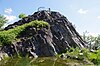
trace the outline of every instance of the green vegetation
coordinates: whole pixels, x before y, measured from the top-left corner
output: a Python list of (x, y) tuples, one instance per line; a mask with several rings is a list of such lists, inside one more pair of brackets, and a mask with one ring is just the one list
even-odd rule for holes
[(20, 33), (26, 29), (24, 28), (30, 27), (28, 26), (33, 26), (34, 27), (38, 30), (44, 28), (49, 27), (49, 24), (47, 22), (41, 21), (36, 21), (38, 20), (34, 21), (33, 21), (25, 24), (17, 27), (13, 29), (10, 29), (6, 31), (1, 31), (0, 34), (0, 45), (7, 44), (13, 44), (11, 43), (18, 38), (15, 37), (19, 36)]
[(85, 31), (82, 37), (84, 41), (85, 40), (88, 44), (89, 49), (100, 49), (100, 35), (96, 36), (89, 35), (85, 35), (88, 33), (86, 32)]
[(100, 49), (98, 50), (90, 51), (90, 50), (85, 48), (80, 50), (79, 48), (70, 48), (70, 50), (66, 50), (68, 51), (64, 54), (67, 54), (67, 60), (68, 58), (71, 59), (81, 61), (86, 62), (91, 64), (92, 63), (95, 65), (100, 65)]
[[(84, 41), (85, 40), (88, 44), (88, 46), (89, 50), (87, 51), (88, 55), (87, 53), (88, 57), (88, 60), (92, 61), (95, 65), (96, 64), (100, 65), (100, 35), (96, 36), (88, 35), (88, 32), (84, 32), (82, 37)], [(91, 50), (93, 51), (97, 51), (95, 52), (90, 52)]]
[(62, 58), (52, 57), (46, 57), (36, 58), (30, 59), (25, 57), (23, 58), (19, 58), (9, 59), (5, 61), (6, 60), (2, 61), (4, 60), (0, 61), (0, 66), (95, 66), (93, 65), (88, 65), (85, 63), (83, 63), (80, 61), (75, 60), (71, 59), (67, 59), (63, 60)]
[(0, 30), (2, 26), (8, 21), (4, 16), (0, 14)]
[[(65, 54), (67, 54), (66, 63), (69, 62), (73, 62), (74, 64), (74, 60), (76, 64), (76, 61), (80, 63), (83, 63), (84, 65), (84, 61), (85, 62), (96, 65), (100, 65), (100, 35), (99, 35), (96, 37), (90, 36), (92, 35), (88, 36), (85, 35), (85, 34), (82, 36), (85, 41), (87, 41), (88, 45), (90, 49), (86, 49), (86, 48), (80, 50), (79, 48), (71, 48), (67, 50)], [(43, 28), (48, 28), (49, 26), (50, 25), (46, 22), (42, 21), (39, 21), (35, 20), (37, 21), (32, 21), (23, 25), (17, 27), (13, 29), (10, 29), (5, 31), (1, 31), (0, 34), (0, 45), (9, 44), (13, 44), (14, 41), (18, 39), (19, 38), (15, 38), (20, 35), (21, 32), (25, 31), (26, 28), (31, 26), (35, 28), (36, 30), (37, 31), (42, 29)], [(0, 27), (3, 26), (4, 22), (5, 24), (6, 22), (5, 18), (1, 17), (0, 18), (4, 18), (2, 19), (0, 19), (1, 21), (0, 22), (3, 24), (0, 24), (1, 26)], [(25, 18), (22, 16), (24, 15), (20, 16), (20, 18)], [(95, 49), (92, 51), (90, 50)]]
[(22, 13), (19, 15), (19, 18), (25, 18), (26, 16), (26, 14)]

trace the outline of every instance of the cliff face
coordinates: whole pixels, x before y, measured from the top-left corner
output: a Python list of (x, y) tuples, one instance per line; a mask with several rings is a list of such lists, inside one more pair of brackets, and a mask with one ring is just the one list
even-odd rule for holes
[(58, 12), (50, 11), (42, 10), (44, 11), (39, 11), (34, 13), (33, 15), (29, 15), (29, 16), (22, 19), (17, 22), (16, 22), (13, 24), (12, 24), (5, 28), (5, 30), (13, 29), (14, 28), (18, 26), (20, 26), (26, 23), (29, 23), (30, 21), (37, 20), (42, 20), (48, 22), (50, 24), (50, 28), (44, 28), (40, 30), (35, 31), (37, 30), (35, 28), (30, 26), (31, 27), (27, 27), (24, 31), (21, 32), (20, 36), (16, 37), (20, 39), (20, 41), (15, 41), (12, 45), (8, 46), (7, 44), (7, 46), (5, 45), (2, 50), (10, 56), (12, 56), (14, 53), (19, 54), (19, 52), (22, 56), (26, 56), (27, 54), (27, 53), (31, 56), (35, 57), (40, 56), (53, 56), (59, 53), (65, 52), (64, 51), (68, 48), (73, 47), (77, 47), (82, 48), (86, 47), (86, 44), (82, 39), (78, 33), (73, 26), (72, 23), (70, 23), (66, 17), (62, 15)]

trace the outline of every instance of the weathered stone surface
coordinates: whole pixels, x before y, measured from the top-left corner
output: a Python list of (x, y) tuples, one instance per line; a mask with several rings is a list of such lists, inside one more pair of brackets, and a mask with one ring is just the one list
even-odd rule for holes
[[(73, 26), (72, 23), (70, 23), (66, 17), (62, 15), (58, 12), (50, 11), (42, 10), (44, 11), (39, 11), (34, 13), (33, 15), (29, 15), (29, 16), (22, 19), (23, 20), (19, 20), (19, 21), (14, 23), (14, 24), (10, 25), (4, 29), (7, 30), (14, 28), (18, 26), (29, 22), (35, 20), (42, 20), (48, 22), (50, 24), (50, 28), (46, 29), (46, 28), (36, 31), (37, 30), (33, 27), (30, 27), (26, 28), (26, 30), (21, 33), (17, 38), (19, 38), (22, 40), (18, 42), (14, 41), (16, 42), (14, 43), (12, 49), (10, 45), (10, 48), (8, 47), (5, 47), (9, 50), (11, 50), (10, 53), (10, 55), (13, 55), (13, 53), (17, 53), (15, 54), (21, 53), (22, 56), (26, 56), (29, 52), (29, 55), (34, 57), (41, 56), (55, 56), (56, 54), (64, 52), (67, 48), (73, 47), (77, 47), (82, 48), (86, 47), (86, 44), (82, 39), (78, 33)], [(4, 50), (6, 50), (5, 48)]]

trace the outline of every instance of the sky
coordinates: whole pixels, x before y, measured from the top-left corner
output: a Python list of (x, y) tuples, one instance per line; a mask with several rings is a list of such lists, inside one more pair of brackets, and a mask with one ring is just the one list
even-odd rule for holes
[(10, 24), (15, 22), (19, 20), (18, 15), (22, 13), (25, 13), (26, 15), (30, 15), (39, 10), (37, 9), (40, 7), (45, 7), (44, 9), (52, 8), (51, 9), (52, 11), (56, 11), (59, 12), (68, 18), (69, 21), (74, 25), (75, 25), (76, 29), (79, 33), (79, 34), (83, 34), (83, 32), (87, 31), (89, 35), (90, 34), (95, 36), (99, 34), (100, 34), (100, 28), (99, 30), (100, 26), (100, 0), (0, 0), (0, 14), (4, 15), (6, 18), (7, 20), (8, 18), (8, 23), (6, 24)]

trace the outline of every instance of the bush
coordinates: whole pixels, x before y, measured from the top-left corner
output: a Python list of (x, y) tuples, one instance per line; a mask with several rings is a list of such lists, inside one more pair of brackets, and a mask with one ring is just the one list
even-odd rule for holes
[(19, 15), (19, 18), (25, 18), (26, 16), (26, 14), (22, 13)]
[(78, 59), (82, 61), (87, 60), (94, 63), (95, 64), (96, 64), (100, 65), (100, 48), (99, 50), (89, 51), (90, 50), (85, 48), (80, 50), (79, 48), (71, 48), (70, 50), (65, 53), (70, 56), (70, 58)]

